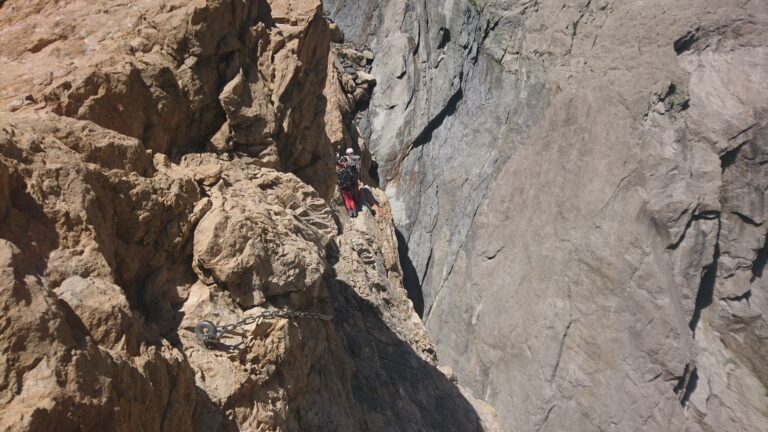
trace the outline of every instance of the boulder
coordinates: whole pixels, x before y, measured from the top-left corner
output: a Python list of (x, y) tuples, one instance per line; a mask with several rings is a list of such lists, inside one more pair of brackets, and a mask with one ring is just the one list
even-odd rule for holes
[(358, 84), (364, 84), (375, 85), (376, 81), (376, 78), (372, 75), (363, 71), (358, 71), (357, 73), (357, 77), (354, 81)]
[(329, 28), (331, 35), (331, 42), (338, 43), (343, 43), (344, 41), (344, 34), (342, 30), (338, 25), (338, 24), (332, 22), (330, 23), (329, 24)]
[(366, 63), (366, 59), (364, 55), (360, 52), (354, 49), (350, 48), (342, 48), (339, 52), (340, 56), (345, 59), (359, 66), (364, 66)]
[[(247, 307), (262, 304), (268, 297), (315, 288), (326, 268), (325, 249), (331, 239), (333, 222), (327, 209), (315, 192), (311, 192), (294, 177), (254, 166), (241, 166), (242, 171), (231, 168), (222, 173), (224, 164), (219, 159), (194, 157), (185, 159), (185, 167), (196, 176), (204, 175), (209, 172), (215, 172), (227, 181), (217, 183), (209, 189), (212, 207), (199, 222), (195, 231), (193, 264), (200, 279), (210, 284), (219, 284), (228, 290), (241, 305)], [(318, 218), (316, 211), (318, 207), (327, 214), (324, 219)]]
[(58, 297), (67, 304), (83, 323), (89, 334), (99, 345), (108, 349), (123, 350), (137, 355), (140, 340), (141, 322), (139, 318), (134, 315), (122, 290), (119, 286), (100, 279), (86, 279), (76, 275), (65, 280), (59, 287), (54, 290)]
[(351, 94), (355, 92), (356, 86), (355, 81), (351, 74), (346, 73), (341, 76), (341, 80), (342, 86), (346, 92)]

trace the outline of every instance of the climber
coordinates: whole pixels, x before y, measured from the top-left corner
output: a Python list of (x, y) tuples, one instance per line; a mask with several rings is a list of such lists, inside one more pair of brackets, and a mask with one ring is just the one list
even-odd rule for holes
[(360, 171), (361, 167), (361, 158), (360, 156), (355, 154), (353, 149), (349, 147), (346, 151), (346, 158), (348, 158), (349, 162), (350, 163), (354, 165), (357, 173), (358, 179), (359, 180)]
[(351, 217), (356, 218), (357, 214), (358, 176), (356, 165), (352, 158), (354, 154), (353, 149), (348, 149), (346, 156), (340, 158), (337, 167), (337, 174), (342, 197), (346, 209)]
[(345, 156), (342, 157), (342, 163), (354, 169), (356, 182), (355, 183), (355, 199), (358, 203), (360, 200), (360, 196), (359, 185), (361, 169), (362, 164), (360, 156), (355, 154), (353, 148), (347, 148)]
[(360, 193), (359, 186), (361, 179), (361, 170), (362, 166), (361, 157), (358, 155), (354, 155), (353, 153), (352, 158), (352, 163), (353, 163), (355, 167), (357, 183), (355, 184), (359, 187), (356, 188), (357, 198), (359, 202), (360, 199)]
[(351, 148), (347, 148), (349, 149), (346, 149), (345, 155), (340, 157), (338, 161), (342, 165), (347, 166), (352, 163), (353, 163), (354, 150)]
[(349, 148), (346, 153), (350, 161), (350, 164), (354, 166), (355, 175), (354, 190), (354, 198), (358, 209), (362, 209), (362, 203), (364, 203), (364, 198), (362, 192), (360, 188), (361, 183), (362, 163), (361, 156), (354, 153), (353, 149)]

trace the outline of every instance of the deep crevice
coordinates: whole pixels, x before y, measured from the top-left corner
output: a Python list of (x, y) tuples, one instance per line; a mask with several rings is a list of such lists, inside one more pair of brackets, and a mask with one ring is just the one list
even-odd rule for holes
[(485, 42), (491, 33), (496, 30), (496, 29), (500, 23), (501, 17), (492, 22), (490, 20), (486, 22), (486, 27), (484, 31), (481, 39), (477, 47), (473, 60), (473, 64), (477, 64), (477, 62), (479, 55), (483, 48)]
[(441, 49), (443, 48), (451, 41), (450, 30), (444, 27), (439, 28), (438, 37), (438, 42), (437, 49)]
[[(694, 214), (692, 214), (687, 223), (683, 231), (679, 237), (674, 243), (667, 246), (667, 249), (672, 250), (676, 250), (685, 239), (688, 231), (691, 227), (695, 221), (702, 220), (713, 220), (717, 219), (721, 214), (717, 211), (704, 211), (700, 213), (695, 213), (698, 207), (693, 210)], [(685, 212), (680, 215), (681, 218), (687, 211)]]
[(407, 242), (405, 238), (399, 229), (395, 228), (395, 232), (398, 244), (398, 254), (403, 273), (403, 285), (407, 292), (409, 298), (412, 302), (415, 310), (419, 316), (423, 318), (424, 312), (424, 298), (420, 279), (418, 273), (409, 256), (409, 250)]
[(451, 96), (444, 109), (440, 111), (440, 113), (432, 119), (420, 134), (414, 140), (409, 151), (419, 147), (431, 141), (433, 133), (442, 125), (446, 118), (453, 115), (457, 110), (459, 102), (463, 99), (463, 90), (459, 89)]
[(715, 248), (713, 261), (706, 269), (702, 277), (696, 299), (694, 311), (691, 319), (689, 322), (689, 326), (695, 337), (695, 330), (701, 317), (702, 311), (713, 303), (714, 291), (718, 269), (718, 263), (720, 255), (719, 241)]
[(752, 290), (749, 290), (742, 295), (730, 297), (726, 297), (725, 300), (732, 302), (746, 301), (749, 303), (750, 300), (752, 295)]
[(562, 336), (559, 347), (556, 363), (551, 374), (550, 381), (554, 381), (556, 377), (563, 354), (567, 337), (568, 337), (569, 331), (573, 323), (572, 319), (567, 325)]
[(723, 172), (732, 165), (736, 160), (741, 149), (746, 143), (746, 142), (726, 152), (720, 157), (721, 161), (721, 167)]
[(689, 372), (690, 364), (686, 364), (682, 376), (680, 376), (677, 383), (673, 389), (673, 390), (676, 394), (680, 395), (681, 390), (682, 391), (686, 384), (686, 380), (689, 375)]
[(693, 220), (715, 220), (719, 218), (721, 213), (718, 211), (703, 211), (699, 213), (698, 213), (693, 216)]
[(377, 187), (380, 185), (379, 164), (374, 160), (372, 160), (370, 168), (368, 171), (368, 173), (371, 178), (375, 183)]
[(751, 218), (739, 212), (733, 211), (731, 213), (737, 216), (740, 220), (746, 224), (757, 227), (762, 226), (762, 223), (757, 222)]
[(676, 250), (684, 240), (688, 231), (692, 225), (694, 221), (694, 217), (691, 217), (686, 224), (686, 225), (678, 239), (673, 243), (667, 246), (668, 251), (669, 250)]
[(766, 242), (762, 249), (758, 253), (753, 263), (752, 268), (752, 275), (751, 282), (759, 278), (762, 278), (764, 270), (768, 261), (768, 236), (766, 236)]
[(663, 98), (665, 99), (670, 97), (674, 95), (677, 91), (677, 87), (674, 83), (670, 83), (669, 87), (668, 88), (666, 96)]
[(696, 366), (693, 366), (689, 363), (685, 365), (683, 373), (679, 378), (677, 383), (673, 389), (679, 400), (681, 405), (685, 407), (690, 399), (694, 391), (696, 390), (699, 378), (697, 368)]
[(539, 424), (536, 430), (537, 432), (541, 431), (544, 426), (547, 422), (552, 412), (557, 405), (558, 404), (554, 404), (548, 408), (543, 419)]
[(675, 41), (673, 46), (675, 51), (678, 56), (685, 52), (691, 49), (695, 43), (699, 40), (698, 29), (688, 32), (683, 36)]
[(681, 388), (682, 394), (678, 393), (680, 397), (680, 402), (683, 407), (685, 407), (690, 399), (693, 393), (697, 387), (699, 377), (697, 368), (694, 366), (690, 374), (690, 375), (685, 374), (680, 383), (684, 383), (684, 388)]

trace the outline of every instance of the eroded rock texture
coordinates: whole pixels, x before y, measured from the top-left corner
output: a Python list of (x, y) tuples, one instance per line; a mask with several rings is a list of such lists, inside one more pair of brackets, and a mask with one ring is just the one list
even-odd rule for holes
[(657, 430), (752, 431), (768, 429), (767, 365), (766, 358), (768, 287), (765, 277), (768, 102), (768, 4), (758, 1), (497, 1), (493, 0), (389, 1), (328, 0), (325, 7), (350, 39), (371, 45), (377, 56), (372, 72), (378, 83), (367, 117), (367, 134), (400, 231), (406, 281), (443, 358), (474, 391), (494, 405), (511, 430)]
[[(319, 0), (115, 1), (0, 0), (0, 395), (0, 429), (10, 431), (124, 431), (491, 430), (499, 427), (493, 409), (463, 392), (449, 373), (438, 370), (433, 347), (404, 290), (390, 208), (382, 191), (365, 188), (374, 206), (354, 221), (337, 214), (333, 151), (353, 144), (349, 120), (355, 102), (345, 94), (330, 53), (330, 32)], [(275, 308), (333, 315), (332, 321), (304, 318), (259, 320), (237, 329), (208, 349), (193, 334), (200, 319), (227, 325)]]

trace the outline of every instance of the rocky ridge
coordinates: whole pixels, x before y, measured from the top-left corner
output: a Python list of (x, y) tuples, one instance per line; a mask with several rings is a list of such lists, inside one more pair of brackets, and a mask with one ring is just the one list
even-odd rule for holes
[[(438, 371), (434, 349), (403, 288), (390, 207), (383, 193), (371, 185), (366, 189), (371, 207), (350, 221), (335, 201), (334, 151), (354, 144), (366, 150), (353, 125), (361, 88), (370, 96), (374, 84), (357, 69), (353, 91), (336, 69), (334, 58), (349, 59), (349, 54), (330, 52), (330, 31), (319, 0), (118, 2), (113, 0), (56, 2), (8, 0), (0, 3), (0, 230), (0, 351), (0, 428), (11, 431), (128, 430), (198, 431), (245, 430), (500, 430), (492, 409), (457, 386), (449, 371)], [(224, 337), (213, 347), (205, 347), (193, 334), (199, 319), (228, 324), (275, 309), (331, 314), (333, 320), (293, 319), (258, 320)]]
[(377, 164), (398, 228), (406, 284), (442, 357), (473, 390), (494, 405), (508, 428), (516, 430), (656, 430), (751, 431), (768, 429), (765, 350), (768, 291), (764, 275), (766, 252), (766, 129), (768, 14), (765, 2), (647, 1), (551, 1), (441, 0), (432, 2), (327, 0), (326, 11), (344, 30), (347, 39), (370, 45), (377, 56), (390, 60), (373, 65), (378, 87), (361, 125)]

